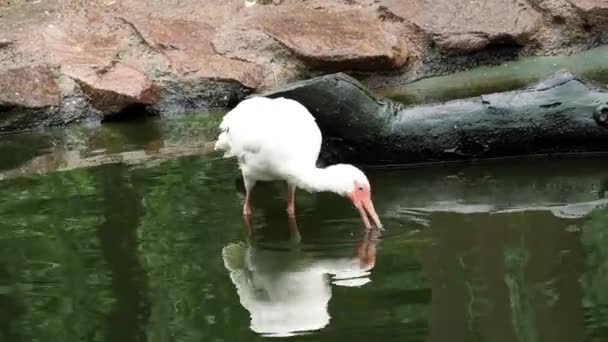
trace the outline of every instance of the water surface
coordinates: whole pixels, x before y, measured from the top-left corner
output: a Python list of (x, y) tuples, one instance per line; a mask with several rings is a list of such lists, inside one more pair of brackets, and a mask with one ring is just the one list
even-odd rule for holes
[(221, 159), (209, 149), (215, 119), (187, 118), (175, 121), (117, 124), (3, 136), (0, 140), (0, 318), (0, 341), (258, 341), (272, 337), (306, 341), (602, 341), (608, 340), (608, 179), (606, 158), (537, 161), (510, 161), (401, 170), (370, 170), (376, 207), (387, 228), (383, 233), (364, 231), (355, 210), (343, 199), (333, 195), (298, 192), (296, 221), (289, 221), (284, 213), (285, 185), (265, 183), (254, 192), (254, 215), (249, 228), (240, 214), (242, 187), (234, 162)]
[(496, 66), (485, 66), (447, 75), (428, 78), (402, 85), (379, 90), (378, 94), (408, 105), (439, 102), (525, 88), (559, 71), (566, 71), (588, 80), (604, 85), (608, 84), (608, 46), (604, 46), (571, 55), (526, 57), (513, 61), (506, 62)]

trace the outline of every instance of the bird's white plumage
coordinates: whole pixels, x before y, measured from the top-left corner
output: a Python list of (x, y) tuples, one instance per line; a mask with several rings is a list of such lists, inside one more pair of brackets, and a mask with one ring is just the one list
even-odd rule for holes
[(311, 192), (330, 191), (349, 198), (360, 213), (367, 228), (371, 228), (367, 215), (371, 216), (377, 226), (381, 228), (381, 223), (371, 200), (371, 188), (365, 174), (353, 165), (339, 164), (320, 169), (316, 165), (322, 142), (322, 136), (314, 118), (303, 105), (294, 100), (282, 98), (273, 99), (262, 97), (253, 97), (240, 103), (224, 117), (219, 127), (221, 131), (215, 146), (216, 150), (224, 151), (224, 156), (238, 158), (246, 190), (243, 212), (246, 216), (251, 214), (249, 202), (251, 190), (257, 181), (285, 180), (289, 185), (287, 212), (294, 215), (295, 188), (299, 187)]
[(216, 149), (224, 151), (224, 157), (237, 157), (244, 177), (254, 181), (286, 180), (295, 182), (294, 177), (303, 170), (314, 168), (321, 148), (322, 136), (314, 118), (303, 105), (291, 99), (281, 98), (272, 99), (264, 97), (253, 97), (238, 104), (235, 108), (225, 115), (220, 125), (221, 133), (216, 144)]

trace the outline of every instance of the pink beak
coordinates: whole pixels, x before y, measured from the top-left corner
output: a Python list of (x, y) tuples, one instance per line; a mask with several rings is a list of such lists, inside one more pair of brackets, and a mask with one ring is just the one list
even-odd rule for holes
[(382, 229), (383, 226), (375, 210), (373, 203), (370, 199), (365, 199), (354, 205), (358, 210), (360, 214), (364, 224), (367, 229), (373, 229), (368, 218), (368, 214), (370, 216), (377, 228)]

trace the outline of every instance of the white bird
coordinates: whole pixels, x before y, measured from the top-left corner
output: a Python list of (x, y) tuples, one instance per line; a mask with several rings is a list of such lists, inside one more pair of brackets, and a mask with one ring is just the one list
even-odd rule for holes
[(226, 158), (237, 157), (243, 178), (246, 192), (243, 208), (243, 215), (251, 215), (250, 197), (252, 189), (257, 181), (266, 181), (285, 180), (288, 185), (288, 198), (287, 211), (289, 215), (295, 215), (295, 189), (300, 188), (310, 192), (330, 191), (350, 199), (359, 212), (366, 227), (371, 229), (368, 213), (378, 228), (383, 227), (371, 201), (371, 187), (366, 175), (352, 164), (339, 164), (319, 169), (316, 164), (322, 143), (322, 136), (314, 118), (304, 106), (294, 100), (281, 98), (252, 97), (241, 102), (232, 110), (225, 115), (219, 127), (221, 132), (215, 145), (215, 150), (223, 151)]

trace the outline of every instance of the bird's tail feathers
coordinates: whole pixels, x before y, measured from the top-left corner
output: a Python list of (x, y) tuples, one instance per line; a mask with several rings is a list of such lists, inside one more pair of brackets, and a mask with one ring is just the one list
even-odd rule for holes
[(214, 149), (214, 150), (219, 151), (223, 151), (224, 153), (223, 157), (228, 158), (234, 156), (234, 154), (232, 151), (230, 142), (226, 132), (224, 132), (219, 135), (218, 139), (215, 144)]

